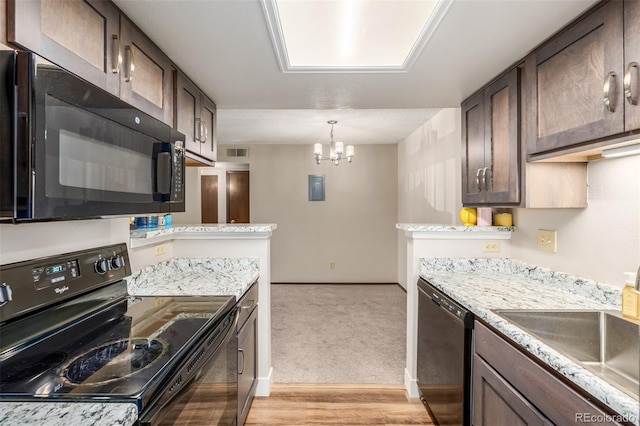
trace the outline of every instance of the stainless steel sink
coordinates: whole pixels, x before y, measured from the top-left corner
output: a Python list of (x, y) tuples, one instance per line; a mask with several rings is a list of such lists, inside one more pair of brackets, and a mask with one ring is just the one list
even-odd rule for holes
[(549, 346), (562, 353), (604, 380), (637, 399), (639, 394), (640, 337), (637, 323), (624, 318), (616, 311), (578, 310), (505, 310), (494, 310), (494, 312), (518, 327), (540, 339)]

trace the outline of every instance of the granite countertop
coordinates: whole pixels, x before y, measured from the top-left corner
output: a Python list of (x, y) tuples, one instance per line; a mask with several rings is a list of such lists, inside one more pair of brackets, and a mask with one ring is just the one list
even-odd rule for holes
[(259, 260), (254, 258), (175, 258), (164, 262), (146, 267), (127, 278), (127, 287), (129, 294), (133, 296), (152, 295), (234, 295), (238, 301), (244, 293), (259, 277)]
[(638, 423), (638, 401), (601, 379), (516, 326), (494, 313), (491, 309), (585, 309), (620, 310), (621, 289), (590, 280), (503, 258), (487, 259), (449, 259), (421, 259), (420, 276), (470, 310), (477, 316), (507, 336), (522, 348), (618, 413)]
[(396, 229), (408, 232), (513, 232), (516, 228), (512, 226), (465, 226), (434, 224), (416, 224), (398, 223), (396, 225)]
[(164, 235), (183, 234), (230, 233), (269, 233), (276, 229), (277, 224), (195, 224), (191, 225), (187, 224), (174, 225), (167, 227), (161, 226), (157, 228), (145, 229), (139, 229), (131, 231), (130, 235), (131, 239), (146, 239)]
[[(237, 301), (244, 293), (259, 277), (259, 260), (251, 258), (174, 258), (142, 269), (126, 279), (129, 294), (133, 296), (152, 295), (234, 295)], [(44, 402), (0, 402), (0, 424), (9, 426), (28, 425), (64, 426), (73, 425), (116, 426), (127, 426), (134, 425), (138, 416), (136, 404), (124, 403), (63, 402), (58, 401)]]
[(87, 425), (98, 426), (129, 426), (134, 425), (137, 419), (137, 408), (135, 404), (127, 403), (88, 403), (66, 402), (30, 402), (26, 403), (14, 402), (0, 402), (0, 423), (4, 426), (42, 425), (53, 426)]

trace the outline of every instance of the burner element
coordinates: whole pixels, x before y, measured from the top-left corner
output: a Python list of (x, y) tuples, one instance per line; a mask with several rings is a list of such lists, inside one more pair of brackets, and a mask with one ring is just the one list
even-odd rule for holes
[(95, 348), (73, 359), (63, 370), (63, 378), (72, 384), (81, 385), (100, 385), (128, 377), (147, 367), (164, 353), (166, 345), (155, 339), (150, 340), (145, 338), (128, 339), (118, 340)]
[(0, 369), (0, 383), (16, 383), (25, 380), (29, 380), (52, 368), (56, 367), (64, 362), (67, 356), (64, 352), (51, 352), (53, 353), (36, 355), (24, 358), (16, 357), (16, 360), (2, 365)]

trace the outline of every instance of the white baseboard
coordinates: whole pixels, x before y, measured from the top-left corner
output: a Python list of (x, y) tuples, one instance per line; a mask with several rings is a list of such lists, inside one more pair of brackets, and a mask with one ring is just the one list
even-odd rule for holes
[(273, 369), (271, 366), (269, 373), (267, 377), (261, 377), (257, 378), (257, 383), (255, 396), (266, 397), (270, 396), (271, 387), (273, 383)]
[(404, 373), (405, 371), (405, 375), (404, 379), (405, 383), (405, 387), (409, 397), (412, 398), (419, 398), (420, 394), (419, 389), (417, 383), (417, 379), (412, 378), (409, 373), (407, 369), (405, 368)]

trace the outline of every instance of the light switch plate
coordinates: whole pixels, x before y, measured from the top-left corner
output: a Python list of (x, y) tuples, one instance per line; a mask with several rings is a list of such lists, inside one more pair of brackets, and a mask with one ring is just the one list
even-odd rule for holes
[(538, 229), (537, 234), (537, 246), (538, 250), (551, 252), (556, 253), (557, 251), (557, 234), (556, 230)]

